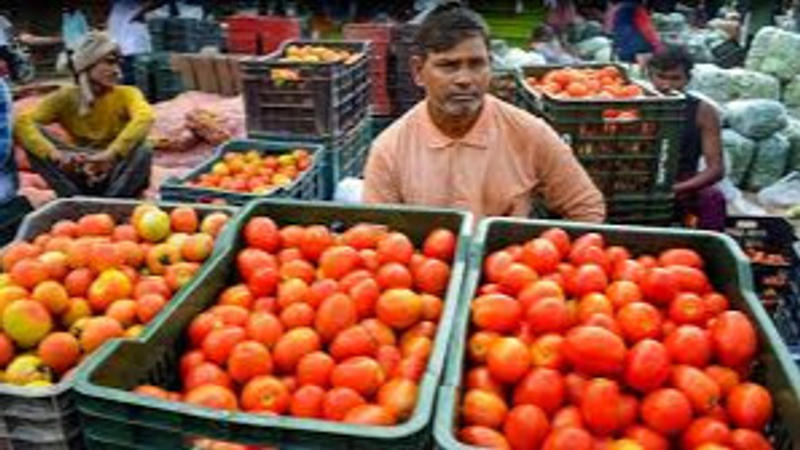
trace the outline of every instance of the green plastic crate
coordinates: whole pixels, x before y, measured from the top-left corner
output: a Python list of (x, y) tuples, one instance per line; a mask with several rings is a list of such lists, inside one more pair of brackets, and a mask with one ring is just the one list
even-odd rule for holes
[[(421, 449), (430, 446), (432, 434), (430, 427), (436, 392), (444, 366), (448, 341), (451, 333), (467, 257), (471, 219), (468, 213), (446, 210), (409, 207), (349, 205), (272, 199), (249, 203), (234, 220), (236, 233), (227, 234), (226, 251), (216, 257), (213, 268), (191, 283), (190, 292), (180, 305), (172, 305), (152, 329), (137, 342), (116, 342), (100, 351), (100, 356), (88, 368), (77, 375), (78, 407), (82, 418), (87, 448), (92, 449), (176, 449), (189, 447), (194, 438), (203, 437), (247, 444), (274, 445), (281, 448), (338, 449), (364, 448)], [(458, 246), (441, 318), (426, 372), (421, 381), (417, 405), (411, 418), (405, 423), (391, 427), (367, 427), (317, 420), (247, 414), (239, 412), (226, 412), (143, 397), (129, 392), (135, 386), (146, 383), (178, 388), (177, 364), (185, 343), (185, 330), (192, 319), (216, 301), (217, 293), (227, 285), (235, 273), (235, 256), (242, 246), (238, 233), (253, 216), (269, 216), (281, 226), (292, 224), (326, 224), (338, 229), (365, 222), (383, 224), (405, 233), (419, 246), (429, 231), (439, 227), (448, 228), (458, 235)]]
[[(670, 192), (676, 176), (680, 141), (684, 120), (685, 99), (682, 95), (662, 96), (646, 89), (651, 95), (645, 98), (624, 100), (564, 99), (537, 92), (528, 86), (526, 79), (531, 76), (540, 77), (552, 70), (565, 67), (550, 65), (520, 68), (515, 76), (517, 106), (545, 119), (571, 148), (600, 190), (608, 197), (623, 194), (654, 194)], [(605, 118), (604, 113), (609, 110), (636, 110), (639, 117), (633, 120)], [(608, 64), (587, 64), (572, 66), (576, 68), (602, 68)], [(617, 66), (626, 80), (627, 75), (624, 69)]]
[(322, 176), (324, 180), (323, 184), (322, 193), (319, 199), (326, 200), (332, 199), (337, 185), (343, 178), (353, 176), (360, 176), (366, 162), (366, 157), (372, 141), (372, 119), (367, 117), (343, 134), (332, 137), (327, 136), (323, 137), (311, 135), (294, 135), (290, 137), (280, 134), (250, 133), (249, 136), (254, 139), (268, 140), (272, 142), (299, 141), (319, 144), (325, 146), (325, 157), (322, 162)]
[[(0, 449), (58, 449), (77, 448), (81, 441), (78, 412), (75, 403), (74, 378), (66, 378), (49, 387), (34, 389), (4, 384), (0, 384)], [(31, 240), (50, 229), (57, 221), (65, 219), (76, 220), (85, 214), (108, 213), (117, 221), (129, 218), (135, 207), (142, 203), (134, 200), (75, 197), (55, 200), (26, 216), (16, 233), (16, 240)], [(207, 205), (191, 205), (202, 215), (220, 211), (233, 215), (236, 210), (230, 207)], [(214, 251), (216, 255), (224, 246), (224, 232), (217, 241)], [(168, 211), (176, 207), (176, 203), (158, 202), (158, 206)], [(81, 371), (99, 352), (95, 352), (77, 367)], [(178, 302), (179, 297), (188, 294), (187, 290), (182, 290), (173, 297), (169, 304)], [(201, 271), (209, 266), (205, 263)], [(159, 322), (157, 317), (153, 323)]]
[[(169, 177), (159, 188), (161, 198), (168, 200), (207, 203), (220, 199), (231, 205), (243, 205), (250, 201), (270, 197), (282, 197), (309, 200), (320, 199), (323, 194), (323, 167), (324, 149), (321, 145), (302, 142), (277, 142), (266, 140), (236, 139), (227, 142), (219, 147), (212, 158), (194, 168), (188, 173), (180, 177)], [(261, 194), (237, 192), (216, 188), (207, 188), (188, 185), (188, 181), (196, 178), (202, 174), (210, 172), (214, 164), (222, 160), (225, 154), (229, 152), (245, 152), (256, 149), (261, 155), (282, 155), (294, 149), (306, 149), (312, 154), (312, 163), (302, 174), (289, 185), (282, 187), (276, 187), (267, 193)]]
[(26, 197), (18, 196), (8, 201), (0, 206), (0, 248), (13, 239), (16, 233), (18, 228), (26, 215), (33, 210)]
[(457, 442), (453, 431), (457, 428), (466, 341), (470, 319), (470, 304), (481, 281), (482, 262), (485, 256), (508, 245), (525, 242), (551, 227), (562, 227), (573, 237), (590, 232), (600, 232), (610, 245), (625, 245), (634, 254), (648, 253), (654, 254), (671, 247), (689, 247), (700, 253), (705, 259), (707, 271), (714, 287), (729, 298), (732, 306), (746, 313), (755, 324), (761, 343), (759, 379), (772, 393), (776, 413), (776, 417), (769, 429), (776, 450), (800, 449), (800, 383), (800, 373), (767, 314), (754, 295), (748, 262), (737, 245), (730, 237), (716, 233), (675, 229), (579, 224), (569, 222), (504, 219), (497, 218), (482, 221), (473, 239), (469, 266), (460, 303), (443, 384), (439, 389), (435, 427), (436, 444), (439, 448), (454, 449), (476, 449)]

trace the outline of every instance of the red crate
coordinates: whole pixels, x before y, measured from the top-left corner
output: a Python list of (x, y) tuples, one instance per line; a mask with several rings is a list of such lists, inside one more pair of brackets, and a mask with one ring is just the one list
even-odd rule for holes
[(260, 54), (268, 54), (277, 50), (284, 41), (300, 39), (301, 33), (301, 24), (298, 18), (271, 16), (236, 15), (225, 18), (228, 28), (228, 48), (230, 52), (237, 53)]
[(389, 23), (350, 23), (343, 26), (343, 37), (348, 40), (368, 40), (373, 42), (374, 46), (382, 44), (388, 45), (391, 41), (392, 31), (394, 25)]
[(384, 115), (391, 113), (391, 106), (387, 84), (388, 63), (389, 49), (391, 43), (393, 24), (377, 23), (354, 23), (343, 26), (343, 38), (349, 40), (367, 40), (373, 43), (369, 69), (372, 87), (371, 104), (373, 114)]

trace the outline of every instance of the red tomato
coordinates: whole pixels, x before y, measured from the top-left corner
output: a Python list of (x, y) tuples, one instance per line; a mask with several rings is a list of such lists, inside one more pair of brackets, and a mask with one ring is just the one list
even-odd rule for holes
[(559, 372), (555, 370), (543, 368), (536, 368), (531, 371), (517, 384), (513, 394), (513, 405), (529, 404), (536, 405), (549, 415), (558, 410), (564, 402), (566, 385), (563, 378)]
[(597, 435), (606, 436), (612, 435), (620, 426), (618, 413), (621, 397), (617, 383), (607, 379), (597, 378), (590, 381), (586, 387), (580, 406), (583, 420), (589, 429)]
[(739, 427), (758, 431), (762, 430), (772, 417), (773, 409), (772, 399), (770, 393), (763, 387), (757, 384), (748, 382), (736, 386), (730, 393), (727, 398), (727, 411), (733, 423)]
[(654, 430), (665, 435), (673, 435), (682, 432), (690, 423), (692, 419), (692, 407), (689, 401), (683, 393), (675, 389), (666, 388), (654, 391), (648, 394), (642, 402), (641, 409), (641, 417), (648, 426)]
[(710, 328), (711, 340), (717, 357), (723, 365), (734, 368), (748, 365), (752, 360), (757, 350), (757, 341), (755, 329), (750, 321), (743, 313), (736, 311), (728, 311), (719, 315), (714, 323)]
[(550, 428), (547, 417), (541, 409), (533, 405), (519, 405), (511, 409), (508, 414), (503, 427), (503, 432), (511, 447), (516, 450), (537, 450), (549, 432)]
[(571, 329), (566, 337), (563, 347), (565, 357), (576, 369), (584, 373), (597, 376), (616, 375), (622, 371), (626, 354), (626, 348), (622, 338), (608, 330), (594, 326), (581, 326)]
[(666, 347), (661, 343), (656, 340), (646, 339), (641, 341), (631, 348), (626, 357), (624, 375), (625, 383), (629, 386), (642, 392), (650, 392), (660, 387), (668, 378), (670, 374), (670, 359)]

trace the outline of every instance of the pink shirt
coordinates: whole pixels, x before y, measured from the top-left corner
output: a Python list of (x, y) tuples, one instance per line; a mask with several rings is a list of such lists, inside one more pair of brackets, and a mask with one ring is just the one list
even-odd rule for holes
[(471, 130), (460, 139), (452, 139), (443, 134), (431, 120), (426, 101), (422, 101), (384, 131), (375, 141), (369, 155), (365, 171), (364, 201), (368, 203), (403, 203), (470, 210), (477, 218), (485, 216), (529, 216), (534, 196), (541, 196), (549, 209), (569, 219), (580, 221), (601, 222), (605, 216), (605, 207), (602, 195), (575, 158), (571, 150), (546, 123), (528, 113), (487, 94), (479, 119)]

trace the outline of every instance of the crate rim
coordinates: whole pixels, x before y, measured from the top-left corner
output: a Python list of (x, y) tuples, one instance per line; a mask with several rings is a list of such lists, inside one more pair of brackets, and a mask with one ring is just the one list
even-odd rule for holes
[[(514, 225), (533, 225), (541, 227), (559, 227), (568, 232), (575, 231), (582, 233), (612, 231), (628, 231), (657, 235), (666, 232), (673, 236), (686, 236), (703, 237), (722, 240), (733, 254), (736, 261), (736, 270), (740, 276), (739, 288), (746, 302), (756, 306), (752, 311), (755, 320), (762, 326), (762, 330), (769, 340), (780, 344), (773, 347), (778, 361), (790, 385), (790, 390), (795, 400), (800, 402), (800, 369), (776, 328), (774, 323), (754, 294), (752, 277), (745, 275), (750, 271), (746, 257), (736, 241), (726, 234), (702, 230), (689, 230), (676, 228), (580, 223), (557, 220), (547, 220), (495, 217), (482, 220), (477, 226), (472, 238), (467, 270), (461, 292), (460, 306), (468, 309), (474, 292), (469, 292), (471, 287), (478, 284), (481, 276), (483, 253), (486, 249), (486, 236), (491, 226), (498, 223)], [(433, 427), (434, 440), (438, 448), (473, 450), (479, 450), (479, 447), (468, 445), (457, 440), (453, 429), (448, 427), (452, 422), (444, 423), (438, 419), (441, 414), (453, 414), (447, 407), (458, 403), (458, 389), (463, 381), (463, 359), (457, 363), (447, 367), (437, 393), (437, 404)], [(459, 333), (468, 331), (469, 323), (469, 313), (464, 313), (454, 319), (453, 334), (450, 340), (452, 348), (448, 349), (448, 354), (452, 357), (464, 358), (462, 354), (455, 355), (456, 343), (460, 338)], [(449, 369), (453, 367), (461, 370)]]
[[(391, 214), (402, 212), (444, 213), (459, 216), (460, 223), (457, 233), (458, 244), (447, 290), (453, 289), (454, 293), (449, 295), (441, 316), (444, 321), (449, 311), (451, 318), (448, 331), (440, 337), (443, 341), (438, 375), (432, 372), (430, 359), (419, 385), (418, 399), (414, 414), (405, 422), (389, 427), (366, 426), (315, 419), (296, 418), (291, 416), (269, 416), (211, 409), (137, 395), (130, 395), (125, 403), (148, 409), (157, 409), (162, 412), (172, 412), (203, 420), (224, 420), (233, 427), (251, 426), (282, 429), (292, 431), (315, 431), (358, 438), (376, 438), (376, 430), (382, 440), (406, 437), (431, 425), (436, 414), (436, 394), (446, 371), (446, 360), (452, 336), (452, 329), (456, 323), (454, 319), (462, 294), (463, 277), (467, 270), (474, 218), (470, 212), (462, 210), (410, 205), (378, 204), (348, 204), (337, 202), (307, 201), (279, 198), (252, 201), (240, 209), (234, 221), (253, 215), (254, 211), (274, 205), (302, 208), (310, 206), (330, 209), (374, 211), (378, 210)], [(98, 370), (98, 366), (120, 347), (125, 341), (116, 340), (96, 351), (94, 358), (86, 363), (85, 368), (75, 374), (75, 388), (78, 393), (92, 398), (113, 399), (117, 398), (121, 389), (98, 385), (91, 382), (90, 375)], [(221, 251), (204, 267), (203, 274), (214, 269), (228, 256)], [(135, 341), (140, 344), (150, 340), (156, 330), (152, 326)], [(224, 243), (231, 249), (236, 236), (231, 227)], [(178, 302), (170, 302), (163, 312), (165, 317), (179, 307)], [(417, 410), (427, 402), (427, 410), (418, 415)], [(426, 390), (432, 395), (424, 399), (420, 397)], [(457, 263), (458, 255), (463, 255), (462, 261)], [(429, 358), (434, 358), (435, 349)], [(194, 280), (202, 278), (200, 273)], [(444, 322), (440, 322), (444, 330)]]

